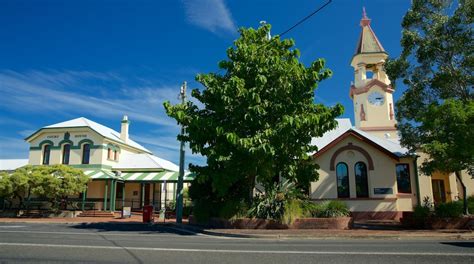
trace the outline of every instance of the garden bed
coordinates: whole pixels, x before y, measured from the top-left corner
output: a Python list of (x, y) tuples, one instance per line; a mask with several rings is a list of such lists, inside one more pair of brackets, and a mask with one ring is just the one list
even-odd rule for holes
[[(243, 218), (230, 220), (219, 218), (210, 218), (208, 222), (203, 225), (210, 228), (239, 229), (342, 229), (352, 229), (353, 221), (352, 217), (337, 217), (335, 218), (305, 218), (297, 219), (290, 225), (284, 224), (274, 220), (270, 220), (253, 218)], [(189, 223), (193, 225), (199, 225), (193, 216), (189, 216)]]
[(406, 227), (411, 228), (435, 229), (470, 229), (474, 223), (474, 216), (461, 217), (451, 218), (447, 218), (431, 217), (427, 218), (423, 221), (419, 219), (415, 219), (410, 215), (401, 219), (402, 224)]

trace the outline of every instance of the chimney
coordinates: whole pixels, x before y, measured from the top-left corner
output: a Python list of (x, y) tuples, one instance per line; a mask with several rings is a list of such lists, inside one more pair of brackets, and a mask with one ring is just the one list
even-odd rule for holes
[(126, 143), (128, 142), (129, 134), (129, 123), (130, 123), (127, 116), (125, 114), (121, 122), (121, 129), (120, 136), (121, 140), (125, 142)]

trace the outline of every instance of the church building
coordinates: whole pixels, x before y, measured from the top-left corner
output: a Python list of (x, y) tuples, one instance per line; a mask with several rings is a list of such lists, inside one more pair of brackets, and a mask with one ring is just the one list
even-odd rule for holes
[[(419, 169), (423, 161), (428, 157), (423, 153), (409, 153), (408, 149), (401, 146), (397, 132), (393, 96), (394, 90), (383, 66), (388, 56), (371, 27), (371, 21), (364, 11), (363, 16), (360, 22), (361, 32), (351, 64), (354, 69), (354, 80), (349, 89), (349, 95), (353, 102), (355, 122), (353, 126), (350, 119), (337, 119), (339, 127), (326, 133), (322, 137), (313, 139), (312, 143), (318, 147), (318, 151), (313, 154), (313, 159), (319, 166), (319, 180), (311, 184), (310, 193), (311, 198), (316, 201), (321, 200), (336, 199), (344, 201), (348, 206), (356, 219), (399, 219), (404, 212), (410, 212), (427, 197), (434, 204), (462, 199), (463, 195), (461, 183), (453, 173), (435, 173), (431, 175), (423, 175)], [(474, 181), (467, 173), (462, 172), (462, 182), (467, 186), (468, 196), (474, 195)]]

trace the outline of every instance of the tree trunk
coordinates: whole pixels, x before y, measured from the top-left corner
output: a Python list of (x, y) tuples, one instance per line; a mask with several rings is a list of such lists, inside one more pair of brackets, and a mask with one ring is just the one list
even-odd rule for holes
[(255, 187), (255, 183), (256, 175), (251, 175), (250, 177), (248, 195), (248, 202), (249, 206), (251, 206), (253, 199), (254, 194), (253, 193)]
[(456, 171), (455, 174), (462, 187), (463, 191), (463, 211), (464, 215), (468, 215), (469, 214), (468, 210), (467, 201), (467, 189), (463, 181), (461, 176), (461, 172), (460, 171)]

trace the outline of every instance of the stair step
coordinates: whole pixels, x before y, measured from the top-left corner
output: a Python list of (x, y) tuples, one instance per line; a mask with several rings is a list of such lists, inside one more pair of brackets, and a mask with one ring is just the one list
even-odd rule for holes
[(113, 212), (94, 211), (93, 211), (84, 211), (77, 216), (80, 217), (113, 217), (115, 216)]

